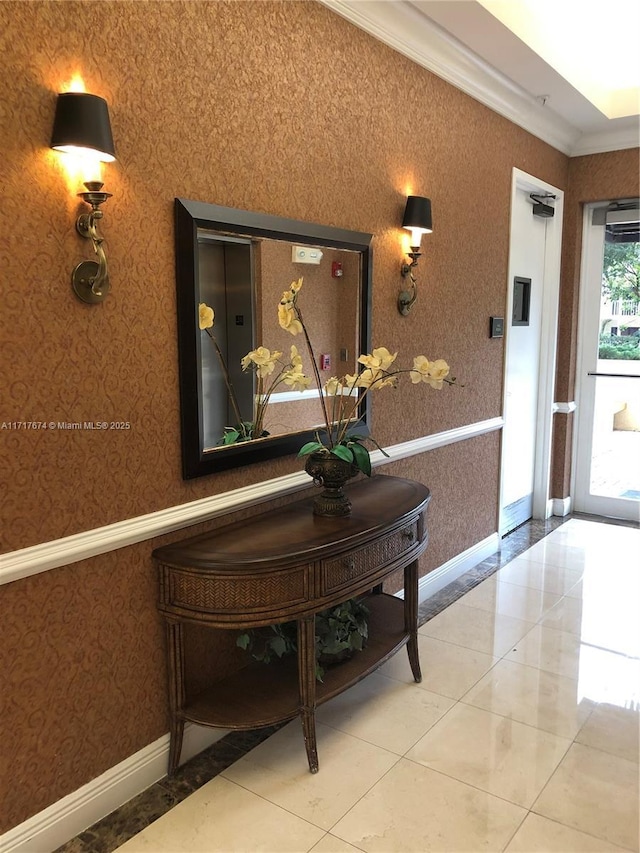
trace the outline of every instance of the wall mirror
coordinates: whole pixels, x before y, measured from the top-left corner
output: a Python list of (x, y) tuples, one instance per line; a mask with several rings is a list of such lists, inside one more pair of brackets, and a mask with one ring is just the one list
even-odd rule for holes
[[(238, 407), (243, 420), (251, 420), (256, 396), (255, 371), (241, 369), (241, 358), (259, 345), (288, 354), (294, 343), (302, 356), (305, 375), (313, 376), (302, 334), (294, 336), (279, 327), (277, 309), (282, 293), (301, 277), (305, 281), (298, 297), (323, 382), (332, 377), (356, 372), (358, 354), (370, 351), (371, 235), (184, 199), (175, 199), (175, 237), (183, 477), (187, 479), (298, 452), (323, 423), (316, 382), (302, 392), (279, 386), (269, 399), (262, 437), (224, 445), (224, 430), (236, 424)], [(203, 301), (215, 311), (213, 335), (199, 329), (198, 308)], [(365, 431), (368, 413), (366, 403), (358, 413)], [(233, 387), (235, 406), (230, 399), (229, 383)]]

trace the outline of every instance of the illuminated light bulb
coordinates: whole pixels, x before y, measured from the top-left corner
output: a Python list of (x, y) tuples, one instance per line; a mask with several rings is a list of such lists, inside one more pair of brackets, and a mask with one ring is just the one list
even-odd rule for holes
[(82, 78), (79, 74), (75, 74), (67, 87), (63, 87), (62, 91), (65, 91), (78, 93), (82, 93), (87, 92)]
[(421, 240), (422, 234), (427, 233), (431, 233), (427, 230), (429, 229), (412, 227), (406, 229), (410, 231), (411, 236), (410, 241), (410, 245), (413, 247), (420, 247)]

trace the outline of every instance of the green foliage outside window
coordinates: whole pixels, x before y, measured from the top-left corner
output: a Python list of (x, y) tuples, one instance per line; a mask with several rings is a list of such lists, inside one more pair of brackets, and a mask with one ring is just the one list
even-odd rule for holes
[(598, 358), (603, 359), (636, 360), (640, 360), (640, 337), (635, 335), (631, 336), (613, 336), (606, 334), (601, 334), (599, 341), (599, 349)]
[[(611, 302), (632, 303), (640, 303), (640, 242), (628, 243), (605, 243), (603, 261), (602, 286), (602, 295)], [(618, 335), (600, 334), (598, 358), (603, 359), (630, 360), (640, 360), (640, 329), (635, 329), (632, 334)], [(629, 320), (634, 319), (634, 315), (629, 315)], [(640, 316), (640, 309), (635, 317)], [(624, 329), (624, 323), (619, 323)]]
[(626, 301), (640, 301), (640, 242), (630, 243), (605, 243), (603, 263), (602, 286), (603, 296), (613, 301), (619, 300)]

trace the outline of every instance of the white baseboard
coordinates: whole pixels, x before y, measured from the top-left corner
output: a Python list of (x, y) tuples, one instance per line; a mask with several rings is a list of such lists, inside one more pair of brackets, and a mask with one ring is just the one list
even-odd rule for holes
[[(170, 735), (166, 734), (87, 784), (0, 836), (0, 853), (50, 853), (120, 806), (140, 793), (166, 775)], [(423, 601), (456, 579), (465, 572), (498, 550), (500, 537), (494, 533), (430, 573), (419, 581), (419, 600)], [(187, 760), (227, 734), (227, 730), (197, 726), (186, 723), (182, 759)]]
[(563, 498), (556, 498), (552, 499), (552, 512), (553, 516), (563, 517), (571, 513), (572, 501), (571, 496)]
[[(0, 852), (5, 853), (50, 853), (155, 783), (166, 775), (169, 750), (169, 735), (166, 734), (72, 793), (0, 836)], [(186, 761), (223, 737), (229, 730), (208, 728), (187, 723), (185, 727), (182, 755), (182, 762)]]
[(499, 536), (497, 532), (488, 537), (450, 560), (438, 568), (421, 578), (419, 582), (418, 594), (419, 602), (421, 603), (432, 596), (473, 567), (498, 551), (500, 542)]
[[(418, 596), (419, 604), (423, 602), (473, 567), (498, 551), (500, 539), (498, 533), (496, 532), (445, 563), (420, 579), (418, 586)], [(402, 590), (394, 594), (400, 598), (405, 598)]]

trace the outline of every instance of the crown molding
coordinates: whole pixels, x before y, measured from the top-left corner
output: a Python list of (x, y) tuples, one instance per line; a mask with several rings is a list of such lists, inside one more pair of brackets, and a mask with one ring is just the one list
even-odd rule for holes
[(637, 117), (625, 126), (617, 129), (581, 135), (572, 148), (570, 156), (574, 157), (626, 149), (636, 148), (640, 146), (640, 121)]
[(550, 110), (519, 86), (487, 63), (422, 14), (406, 0), (319, 0), (324, 6), (501, 115), (568, 156), (576, 156), (635, 147), (640, 143), (637, 127), (584, 135), (573, 125)]

